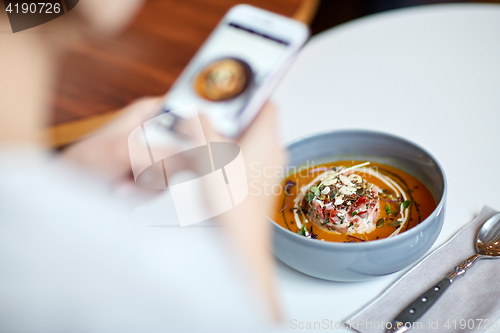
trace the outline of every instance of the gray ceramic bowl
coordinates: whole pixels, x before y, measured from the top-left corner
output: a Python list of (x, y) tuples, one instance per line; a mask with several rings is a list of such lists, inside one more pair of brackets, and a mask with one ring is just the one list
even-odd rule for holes
[(429, 217), (413, 228), (392, 238), (360, 243), (337, 243), (305, 238), (286, 229), (273, 222), (273, 251), (278, 258), (289, 266), (305, 274), (322, 279), (337, 281), (357, 281), (370, 279), (402, 270), (420, 259), (431, 247), (438, 237), (443, 224), (447, 188), (445, 175), (442, 168), (432, 155), (420, 147), (404, 139), (384, 133), (361, 130), (347, 130), (322, 133), (296, 140), (287, 146), (290, 156), (289, 165), (297, 167), (306, 163), (315, 164), (339, 160), (368, 160), (394, 166), (414, 176), (426, 185), (438, 203), (437, 207)]

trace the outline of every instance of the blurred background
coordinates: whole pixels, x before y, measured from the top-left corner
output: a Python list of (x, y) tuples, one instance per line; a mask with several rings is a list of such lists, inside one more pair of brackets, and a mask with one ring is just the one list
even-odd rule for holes
[[(87, 42), (75, 45), (64, 61), (57, 90), (53, 100), (55, 111), (49, 125), (49, 133), (54, 147), (63, 146), (72, 142), (115, 117), (119, 108), (142, 96), (161, 95), (168, 90), (182, 70), (229, 8), (241, 2), (237, 0), (147, 0), (143, 8), (128, 28), (113, 40)], [(380, 12), (407, 7), (442, 3), (475, 2), (480, 1), (440, 0), (247, 0), (246, 3), (303, 21), (310, 26), (313, 35), (351, 20)], [(500, 0), (486, 0), (481, 2), (500, 3)]]

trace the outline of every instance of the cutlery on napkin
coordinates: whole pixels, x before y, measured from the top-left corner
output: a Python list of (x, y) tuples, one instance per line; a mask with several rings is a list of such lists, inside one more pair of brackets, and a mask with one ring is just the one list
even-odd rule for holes
[[(475, 253), (475, 241), (477, 233), (485, 221), (498, 212), (490, 207), (485, 206), (477, 217), (460, 230), (448, 241), (414, 266), (397, 280), (379, 296), (345, 321), (353, 330), (363, 333), (384, 333), (394, 318), (409, 304), (417, 297), (445, 276), (464, 260)], [(488, 329), (499, 327), (500, 307), (500, 262), (493, 260), (483, 260), (476, 263), (472, 269), (467, 270), (465, 277), (453, 283), (441, 297), (412, 327), (411, 332), (482, 332)]]

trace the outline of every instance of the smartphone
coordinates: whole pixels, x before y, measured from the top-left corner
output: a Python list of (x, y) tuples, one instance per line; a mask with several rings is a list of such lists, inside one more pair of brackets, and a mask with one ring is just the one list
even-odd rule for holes
[(252, 121), (275, 88), (297, 54), (309, 37), (309, 30), (307, 26), (298, 21), (248, 5), (237, 5), (230, 9), (176, 81), (164, 99), (162, 112), (171, 112), (175, 118), (175, 110), (193, 104), (198, 112), (207, 116), (215, 130), (226, 137), (237, 138)]

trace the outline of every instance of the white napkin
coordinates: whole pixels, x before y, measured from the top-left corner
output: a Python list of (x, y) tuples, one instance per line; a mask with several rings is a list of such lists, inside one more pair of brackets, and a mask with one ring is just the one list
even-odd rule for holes
[[(486, 205), (474, 220), (465, 226), (448, 241), (410, 269), (379, 296), (359, 311), (346, 320), (353, 330), (363, 333), (380, 333), (385, 332), (387, 323), (392, 321), (401, 311), (417, 297), (452, 272), (456, 266), (475, 253), (475, 241), (478, 230), (487, 219), (498, 212)], [(500, 316), (500, 258), (498, 259), (481, 259), (468, 268), (465, 274), (456, 278), (450, 286), (431, 308), (417, 320), (421, 325), (414, 325), (411, 331), (428, 332), (482, 332), (487, 329), (499, 327), (500, 323), (496, 321)]]

